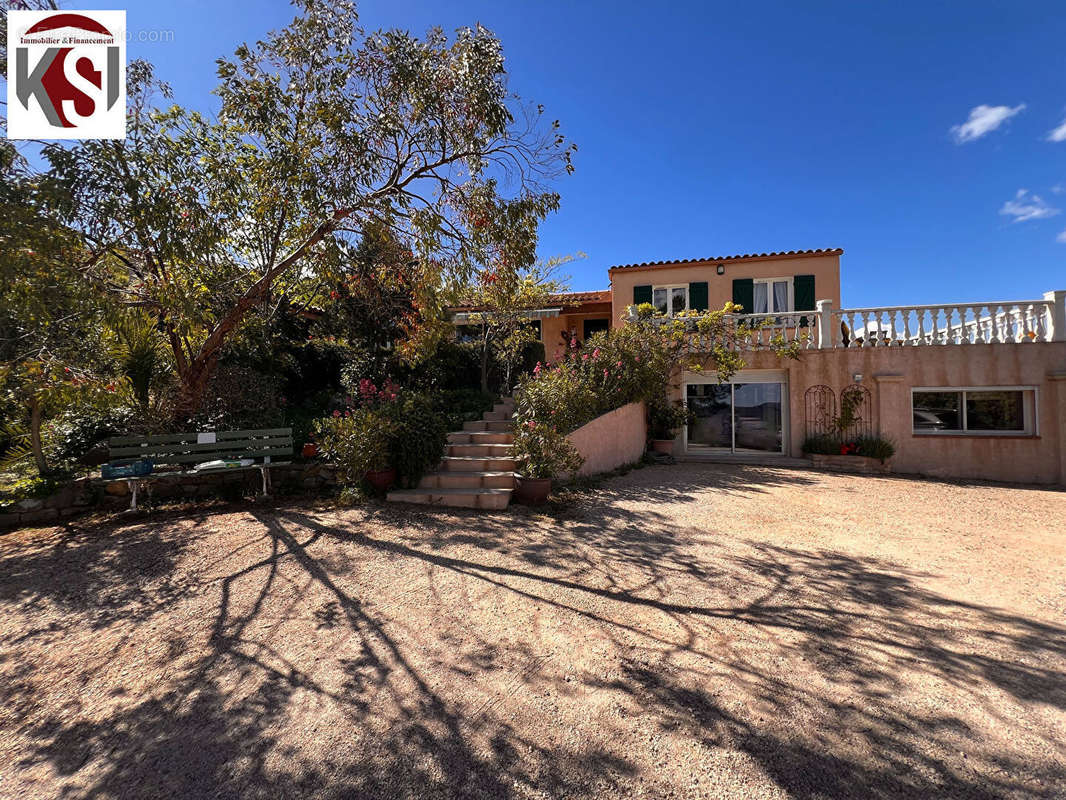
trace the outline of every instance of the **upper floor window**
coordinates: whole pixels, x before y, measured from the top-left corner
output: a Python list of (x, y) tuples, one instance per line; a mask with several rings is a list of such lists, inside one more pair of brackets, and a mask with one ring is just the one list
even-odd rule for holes
[(964, 433), (993, 435), (998, 434), (1028, 435), (1034, 433), (1035, 403), (1035, 390), (1026, 387), (943, 389), (913, 389), (912, 396), (913, 430), (915, 434)]
[(653, 286), (653, 304), (659, 312), (667, 316), (678, 314), (688, 309), (689, 305), (689, 289), (688, 284), (683, 285), (663, 286)]
[(753, 284), (753, 313), (772, 313), (789, 312), (795, 310), (794, 303), (794, 290), (792, 278), (773, 278), (769, 279), (754, 279)]

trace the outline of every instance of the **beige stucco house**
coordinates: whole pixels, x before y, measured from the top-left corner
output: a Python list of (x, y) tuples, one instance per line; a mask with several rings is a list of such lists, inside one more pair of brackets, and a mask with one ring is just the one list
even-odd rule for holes
[(1066, 291), (1052, 291), (1037, 299), (940, 305), (855, 308), (841, 307), (839, 248), (620, 265), (609, 268), (610, 289), (556, 296), (551, 308), (538, 311), (541, 334), (549, 360), (569, 335), (581, 340), (595, 330), (626, 324), (633, 306), (651, 302), (668, 317), (685, 310), (717, 309), (730, 300), (744, 307), (743, 318), (800, 344), (798, 360), (783, 360), (755, 346), (746, 355), (748, 366), (723, 385), (713, 374), (679, 371), (667, 392), (686, 403), (696, 417), (674, 444), (679, 459), (800, 457), (805, 437), (823, 431), (845, 391), (862, 399), (857, 430), (891, 438), (896, 447), (892, 470), (933, 476), (1066, 484)]

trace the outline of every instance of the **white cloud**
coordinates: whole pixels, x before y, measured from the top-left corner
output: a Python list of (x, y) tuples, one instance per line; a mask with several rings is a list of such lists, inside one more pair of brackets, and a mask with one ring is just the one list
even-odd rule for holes
[(1064, 230), (1056, 236), (1056, 241), (1062, 243), (1066, 243), (1066, 230)]
[(1060, 209), (1050, 207), (1040, 196), (1030, 193), (1024, 188), (1018, 190), (1014, 198), (1006, 202), (1000, 210), (999, 214), (1012, 217), (1014, 222), (1022, 222), (1047, 218), (1060, 214)]
[(1062, 142), (1066, 141), (1066, 119), (1064, 119), (1062, 123), (1048, 133), (1046, 140), (1050, 142)]
[(1066, 185), (1059, 183), (1051, 187), (1051, 192), (1056, 195), (1066, 192)]
[(1025, 102), (1013, 107), (980, 105), (972, 109), (966, 122), (951, 127), (950, 132), (958, 145), (976, 140), (1000, 127), (1007, 120), (1021, 112), (1026, 108)]

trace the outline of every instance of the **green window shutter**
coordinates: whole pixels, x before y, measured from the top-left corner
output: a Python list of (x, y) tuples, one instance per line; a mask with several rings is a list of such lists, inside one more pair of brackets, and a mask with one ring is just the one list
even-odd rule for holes
[(691, 310), (704, 311), (708, 310), (709, 305), (708, 298), (708, 282), (693, 282), (689, 284), (689, 307)]
[(796, 275), (794, 278), (794, 310), (800, 311), (805, 310), (813, 310), (816, 308), (815, 279), (815, 275)]
[[(814, 310), (816, 306), (815, 275), (796, 275), (793, 280), (794, 290), (794, 310), (800, 311), (805, 310)], [(807, 327), (810, 323), (807, 317), (802, 317), (799, 322), (801, 326)]]
[(734, 279), (732, 282), (732, 302), (743, 307), (742, 313), (752, 313), (754, 305), (754, 294), (753, 279)]
[(653, 289), (652, 285), (638, 285), (633, 288), (633, 305), (639, 305), (643, 303), (651, 303), (653, 296)]

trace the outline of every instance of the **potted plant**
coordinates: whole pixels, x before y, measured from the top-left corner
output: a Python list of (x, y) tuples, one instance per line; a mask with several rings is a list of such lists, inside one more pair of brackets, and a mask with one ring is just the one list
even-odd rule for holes
[(551, 491), (553, 478), (562, 474), (575, 472), (585, 462), (572, 443), (554, 427), (534, 420), (528, 420), (519, 424), (516, 429), (512, 451), (516, 460), (520, 462), (520, 473), (516, 474), (515, 499), (528, 505), (544, 503)]
[(849, 439), (845, 439), (835, 434), (820, 434), (807, 437), (802, 446), (803, 454), (815, 464), (824, 468), (871, 473), (887, 473), (890, 469), (888, 462), (895, 452), (895, 447), (892, 441), (880, 436), (861, 436)]
[(673, 452), (677, 431), (690, 422), (691, 412), (679, 402), (671, 403), (663, 396), (649, 403), (648, 408), (648, 425), (650, 440), (650, 446), (653, 451), (669, 454)]
[(385, 491), (396, 482), (396, 470), (390, 463), (390, 446), (394, 425), (388, 416), (373, 409), (361, 408), (344, 412), (335, 411), (332, 416), (316, 423), (315, 433), (322, 456), (336, 466), (338, 481), (343, 485), (351, 486), (365, 480), (379, 491)]

